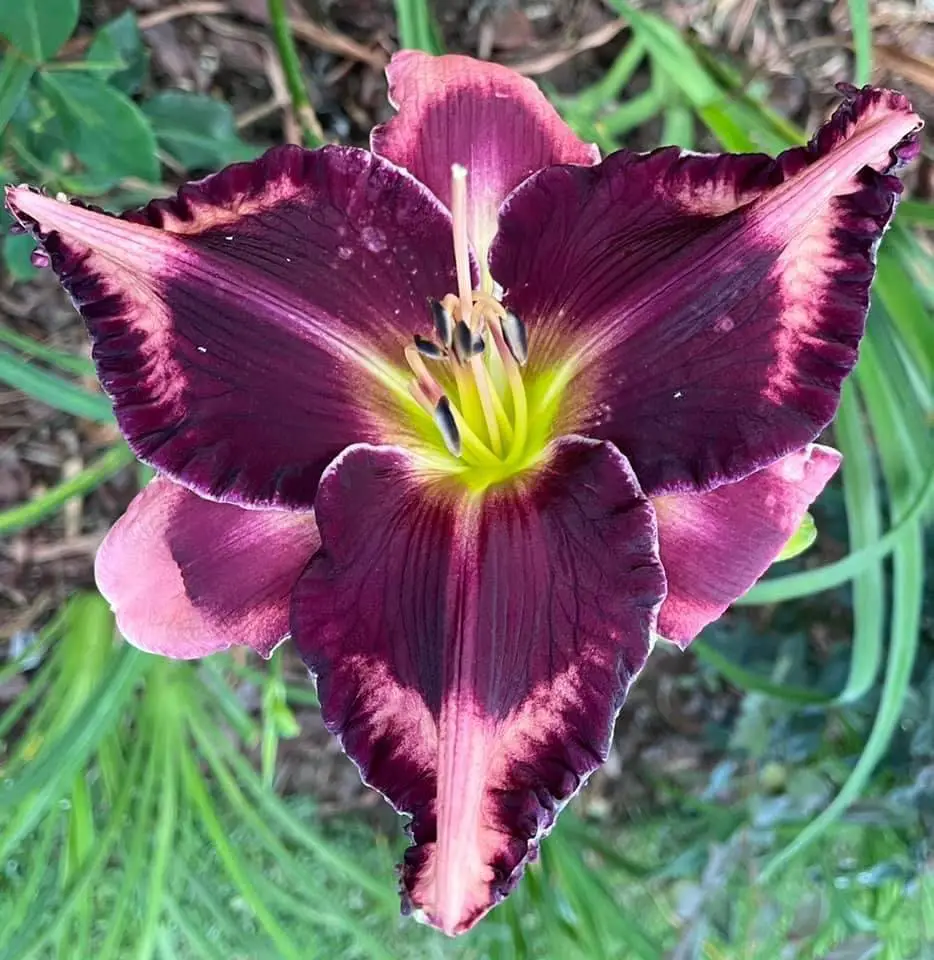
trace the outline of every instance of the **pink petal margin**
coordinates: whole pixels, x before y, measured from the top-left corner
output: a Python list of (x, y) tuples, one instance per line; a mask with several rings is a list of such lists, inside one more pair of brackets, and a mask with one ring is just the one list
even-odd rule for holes
[(705, 626), (719, 618), (731, 603), (751, 588), (775, 560), (801, 522), (810, 504), (817, 498), (840, 465), (841, 455), (829, 447), (814, 445), (786, 457), (740, 481), (724, 485), (706, 493), (670, 495), (652, 498), (658, 521), (660, 555), (668, 581), (668, 594), (659, 614), (659, 635), (685, 648)]
[(178, 659), (199, 658), (237, 645), (248, 646), (266, 658), (289, 633), (288, 609), (291, 590), (320, 542), (312, 513), (249, 510), (207, 500), (164, 478), (156, 478), (137, 496), (111, 530), (97, 553), (95, 572), (98, 587), (115, 611), (118, 628), (129, 642), (148, 652)]
[(600, 159), (597, 147), (581, 142), (533, 82), (500, 65), (455, 55), (435, 57), (416, 51), (404, 51), (394, 55), (387, 70), (390, 102), (399, 110), (395, 117), (372, 131), (371, 149), (410, 171), (450, 209), (451, 203), (451, 166), (456, 163), (468, 168), (468, 231), (482, 264), (497, 226), (497, 213), (508, 194), (533, 172), (553, 164), (568, 163), (591, 165)]
[(611, 445), (568, 436), (553, 443), (549, 465), (516, 488), (487, 491), (481, 502), (425, 479), (403, 449), (361, 446), (348, 449), (324, 475), (316, 507), (323, 545), (296, 587), (292, 612), (292, 637), (316, 678), (324, 720), (371, 785), (411, 819), (412, 846), (406, 851), (401, 876), (404, 909), (450, 935), (463, 933), (512, 890), (564, 805), (606, 757), (617, 712), (647, 656), (665, 581), (658, 559), (654, 516), (626, 461)]

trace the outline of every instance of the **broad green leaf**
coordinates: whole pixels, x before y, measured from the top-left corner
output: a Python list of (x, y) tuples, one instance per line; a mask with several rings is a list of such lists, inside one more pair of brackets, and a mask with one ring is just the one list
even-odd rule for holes
[(156, 154), (156, 141), (147, 118), (127, 96), (96, 77), (83, 74), (62, 75), (47, 73), (41, 75), (43, 90), (58, 110), (70, 149), (94, 174), (111, 177), (115, 182), (126, 177), (135, 177), (148, 181), (156, 181), (159, 176), (159, 165)]
[(237, 132), (232, 111), (228, 103), (204, 95), (179, 91), (166, 91), (151, 98), (143, 104), (143, 109), (162, 148), (188, 170), (215, 169), (236, 161), (254, 159), (260, 151), (241, 140)]
[(14, 280), (20, 281), (32, 279), (39, 271), (31, 264), (31, 254), (35, 247), (35, 241), (29, 235), (15, 235), (7, 233), (3, 236), (2, 249), (4, 266)]
[(51, 58), (62, 46), (71, 35), (77, 23), (79, 11), (79, 0), (4, 0), (0, 5), (0, 34), (22, 53), (36, 63), (41, 63)]
[(95, 67), (95, 74), (123, 92), (131, 95), (137, 93), (145, 80), (149, 69), (149, 52), (143, 43), (136, 15), (131, 9), (103, 26), (97, 33), (86, 55), (85, 62), (89, 67)]
[(799, 527), (786, 543), (775, 562), (779, 562), (789, 560), (798, 556), (810, 548), (817, 538), (817, 528), (811, 513), (806, 513)]

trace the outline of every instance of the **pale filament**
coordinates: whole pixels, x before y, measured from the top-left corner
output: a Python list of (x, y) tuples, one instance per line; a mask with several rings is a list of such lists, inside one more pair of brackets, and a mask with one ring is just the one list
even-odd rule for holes
[[(503, 324), (507, 320), (512, 324), (519, 322), (490, 291), (472, 289), (467, 214), (467, 169), (455, 164), (452, 168), (451, 210), (457, 289), (432, 306), (436, 339), (415, 336), (415, 344), (405, 348), (405, 358), (416, 379), (410, 386), (410, 394), (425, 412), (434, 418), (451, 453), (471, 464), (492, 466), (516, 464), (523, 457), (528, 437), (528, 403), (510, 328), (504, 331)], [(439, 382), (432, 369), (446, 374)]]

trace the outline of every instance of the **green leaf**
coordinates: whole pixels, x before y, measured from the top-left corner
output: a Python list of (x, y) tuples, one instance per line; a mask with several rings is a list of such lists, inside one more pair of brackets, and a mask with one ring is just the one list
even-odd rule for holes
[(41, 75), (43, 89), (57, 110), (71, 151), (94, 173), (109, 176), (115, 181), (131, 176), (150, 181), (159, 180), (159, 165), (156, 155), (156, 140), (147, 118), (127, 96), (96, 77), (82, 74), (70, 74), (66, 77), (56, 74), (45, 73)]
[(31, 236), (7, 234), (3, 238), (2, 249), (4, 265), (13, 279), (17, 281), (29, 280), (39, 272), (31, 263), (31, 255), (35, 247), (35, 242)]
[(79, 0), (5, 0), (0, 6), (0, 35), (8, 39), (13, 46), (35, 62), (40, 63), (50, 59), (62, 46), (71, 35), (77, 25), (79, 10)]
[(775, 562), (779, 562), (795, 558), (810, 548), (817, 538), (817, 528), (811, 513), (806, 513), (799, 527), (786, 543)]
[[(136, 15), (131, 9), (127, 11), (101, 28), (96, 35), (85, 57), (85, 63), (95, 67), (95, 74), (123, 92), (131, 95), (138, 92), (148, 75), (150, 58), (149, 52), (143, 43)], [(112, 68), (107, 64), (116, 64)]]
[(15, 51), (8, 50), (0, 63), (0, 133), (2, 133), (24, 98), (35, 69), (34, 65)]
[(254, 159), (260, 150), (242, 141), (237, 132), (232, 110), (226, 102), (203, 95), (181, 91), (166, 91), (151, 98), (143, 106), (143, 110), (150, 122), (161, 147), (188, 170), (219, 168), (235, 161)]

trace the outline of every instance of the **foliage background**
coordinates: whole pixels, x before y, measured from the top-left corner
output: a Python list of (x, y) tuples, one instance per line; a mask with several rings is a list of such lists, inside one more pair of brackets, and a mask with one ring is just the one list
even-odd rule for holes
[[(622, 715), (612, 759), (568, 811), (514, 897), (456, 943), (399, 918), (392, 869), (404, 843), (397, 819), (359, 785), (351, 766), (322, 733), (311, 686), (286, 650), (267, 664), (230, 654), (186, 665), (146, 656), (117, 641), (108, 607), (92, 588), (89, 563), (100, 537), (146, 477), (119, 438), (89, 364), (80, 322), (49, 277), (30, 266), (31, 242), (0, 229), (0, 650), (0, 960), (154, 958), (468, 957), (473, 958), (905, 958), (934, 956), (934, 680), (931, 597), (923, 592), (931, 510), (934, 259), (930, 164), (925, 157), (910, 174), (908, 196), (882, 246), (868, 337), (829, 439), (846, 453), (843, 478), (818, 504), (819, 546), (797, 561), (780, 566), (685, 656), (658, 649)], [(492, 56), (535, 76), (572, 126), (606, 150), (677, 143), (687, 148), (779, 151), (821, 122), (838, 81), (880, 81), (906, 88), (925, 115), (934, 101), (934, 43), (922, 4), (761, 0), (474, 2), (335, 2), (19, 0), (0, 4), (0, 182), (32, 181), (121, 210), (282, 140), (365, 142), (370, 125), (386, 116), (382, 65), (398, 45)]]

